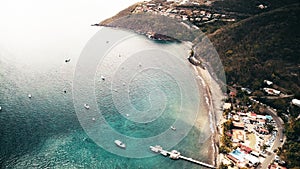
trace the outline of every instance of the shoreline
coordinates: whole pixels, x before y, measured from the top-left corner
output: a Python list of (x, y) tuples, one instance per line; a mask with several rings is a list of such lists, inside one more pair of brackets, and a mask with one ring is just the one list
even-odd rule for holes
[(219, 131), (219, 124), (222, 117), (222, 112), (220, 108), (221, 108), (222, 104), (222, 99), (225, 97), (223, 93), (219, 84), (213, 79), (208, 71), (201, 68), (197, 66), (192, 65), (198, 79), (197, 81), (199, 88), (200, 86), (199, 90), (204, 89), (206, 106), (205, 106), (207, 109), (208, 117), (211, 135), (210, 138), (211, 146), (209, 147), (209, 151), (212, 152), (210, 158), (213, 164), (217, 167), (219, 164)]
[[(220, 129), (220, 125), (223, 117), (222, 114), (223, 113), (221, 108), (223, 104), (223, 99), (225, 96), (222, 91), (221, 86), (212, 76), (207, 69), (205, 69), (199, 66), (195, 65), (191, 63), (187, 60), (196, 77), (195, 81), (196, 79), (200, 91), (199, 92), (205, 94), (200, 98), (206, 99), (203, 101), (204, 107), (201, 107), (205, 112), (207, 116), (207, 123), (203, 124), (203, 119), (198, 117), (195, 123), (195, 127), (197, 127), (205, 131), (204, 137), (208, 139), (202, 140), (204, 144), (208, 144), (207, 141), (210, 142), (208, 147), (204, 149), (200, 149), (200, 153), (208, 151), (207, 153), (211, 152), (208, 159), (211, 164), (217, 167), (220, 163), (219, 154), (219, 149)], [(183, 41), (191, 49), (193, 46), (193, 42)], [(209, 128), (205, 127), (209, 125)]]

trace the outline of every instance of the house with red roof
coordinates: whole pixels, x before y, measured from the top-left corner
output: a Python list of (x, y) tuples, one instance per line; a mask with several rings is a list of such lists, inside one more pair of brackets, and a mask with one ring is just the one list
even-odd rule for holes
[(238, 145), (240, 146), (240, 150), (241, 150), (246, 153), (249, 154), (253, 151), (252, 150), (251, 148), (246, 146), (242, 144)]

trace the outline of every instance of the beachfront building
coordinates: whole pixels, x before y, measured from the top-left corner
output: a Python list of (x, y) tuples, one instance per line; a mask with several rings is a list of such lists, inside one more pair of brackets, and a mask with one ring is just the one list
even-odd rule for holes
[(242, 129), (243, 130), (245, 126), (243, 122), (239, 122), (233, 121), (233, 127), (236, 129)]
[(245, 159), (244, 161), (244, 156), (245, 154), (241, 152), (239, 148), (237, 149), (236, 149), (226, 155), (226, 157), (232, 161), (233, 163), (238, 164), (244, 163)]
[(249, 167), (256, 166), (260, 163), (259, 158), (254, 156), (251, 154), (244, 151), (240, 148), (238, 148), (234, 150), (226, 155), (227, 158), (233, 162), (236, 166), (240, 167), (244, 167), (249, 166)]
[(231, 109), (232, 105), (231, 103), (224, 103), (223, 108), (223, 110), (226, 110)]

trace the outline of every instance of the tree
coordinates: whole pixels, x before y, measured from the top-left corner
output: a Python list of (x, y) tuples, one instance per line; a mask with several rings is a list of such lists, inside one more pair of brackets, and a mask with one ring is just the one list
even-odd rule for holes
[(266, 150), (268, 146), (265, 144), (261, 147), (264, 152)]
[(232, 120), (229, 120), (224, 123), (223, 124), (224, 130), (225, 132), (230, 130), (233, 129), (233, 124)]
[(259, 89), (261, 86), (261, 81), (258, 79), (254, 80), (255, 81), (251, 84), (254, 84), (252, 85), (253, 89)]
[(229, 149), (223, 145), (224, 146), (220, 146), (219, 148), (219, 152), (225, 154), (229, 153), (230, 151), (230, 149)]
[(228, 166), (223, 164), (222, 162), (219, 167), (221, 169), (228, 169)]
[(276, 99), (274, 102), (275, 107), (278, 109), (285, 110), (287, 106), (287, 102), (283, 99)]
[(253, 95), (259, 97), (265, 96), (264, 95), (264, 93), (262, 91), (258, 90), (257, 90), (253, 92)]
[(266, 127), (270, 134), (274, 129), (275, 127), (273, 125), (269, 124), (267, 124)]

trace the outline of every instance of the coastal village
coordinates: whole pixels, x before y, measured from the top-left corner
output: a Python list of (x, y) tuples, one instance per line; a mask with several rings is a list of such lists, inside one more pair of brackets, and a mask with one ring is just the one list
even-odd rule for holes
[[(193, 27), (198, 30), (198, 26), (200, 26), (207, 23), (210, 23), (218, 21), (229, 22), (233, 22), (236, 20), (232, 14), (227, 14), (216, 11), (209, 10), (208, 8), (201, 7), (199, 2), (195, 1), (183, 0), (162, 0), (158, 1), (144, 1), (144, 3), (142, 3), (138, 4), (132, 12), (134, 14), (148, 13), (153, 14), (161, 15), (170, 17), (171, 18), (180, 20), (184, 22), (184, 21), (188, 21), (189, 23), (193, 23)], [(212, 2), (207, 0), (204, 4), (209, 6)]]
[[(251, 89), (238, 86), (229, 86), (229, 92), (222, 108), (223, 110), (223, 121), (218, 125), (220, 134), (219, 157), (220, 168), (256, 168), (285, 169), (286, 163), (277, 153), (282, 147), (286, 139), (284, 132), (284, 122), (281, 118), (277, 116), (277, 110), (262, 102), (258, 101), (257, 97), (253, 95)], [(260, 98), (268, 97), (273, 98), (271, 99), (293, 97), (293, 95), (288, 95), (277, 89), (271, 88), (274, 86), (278, 87), (268, 80), (264, 80), (261, 90), (263, 94)], [(293, 98), (290, 104), (293, 106), (300, 107), (300, 100)], [(285, 116), (289, 117), (286, 113)]]
[[(217, 164), (219, 168), (230, 168), (234, 169), (247, 168), (257, 168), (262, 169), (266, 168), (273, 169), (286, 169), (287, 163), (279, 157), (283, 145), (286, 140), (285, 131), (285, 123), (278, 114), (277, 109), (273, 108), (267, 104), (258, 100), (267, 99), (275, 100), (286, 98), (290, 100), (290, 106), (286, 107), (288, 112), (283, 113), (286, 121), (290, 120), (289, 107), (295, 107), (298, 111), (300, 107), (300, 99), (295, 99), (293, 94), (287, 94), (284, 88), (280, 87), (269, 80), (265, 80), (261, 83), (261, 87), (259, 90), (254, 92), (250, 89), (245, 87), (234, 85), (228, 85), (226, 96), (226, 98), (222, 107), (222, 117), (217, 125), (219, 133), (218, 132), (219, 140), (219, 152)], [(196, 62), (189, 59), (194, 56), (194, 52), (192, 51), (188, 61), (195, 66), (199, 66), (203, 69), (206, 69), (201, 66), (200, 60)], [(300, 119), (300, 115), (298, 112), (298, 117), (295, 119)]]

